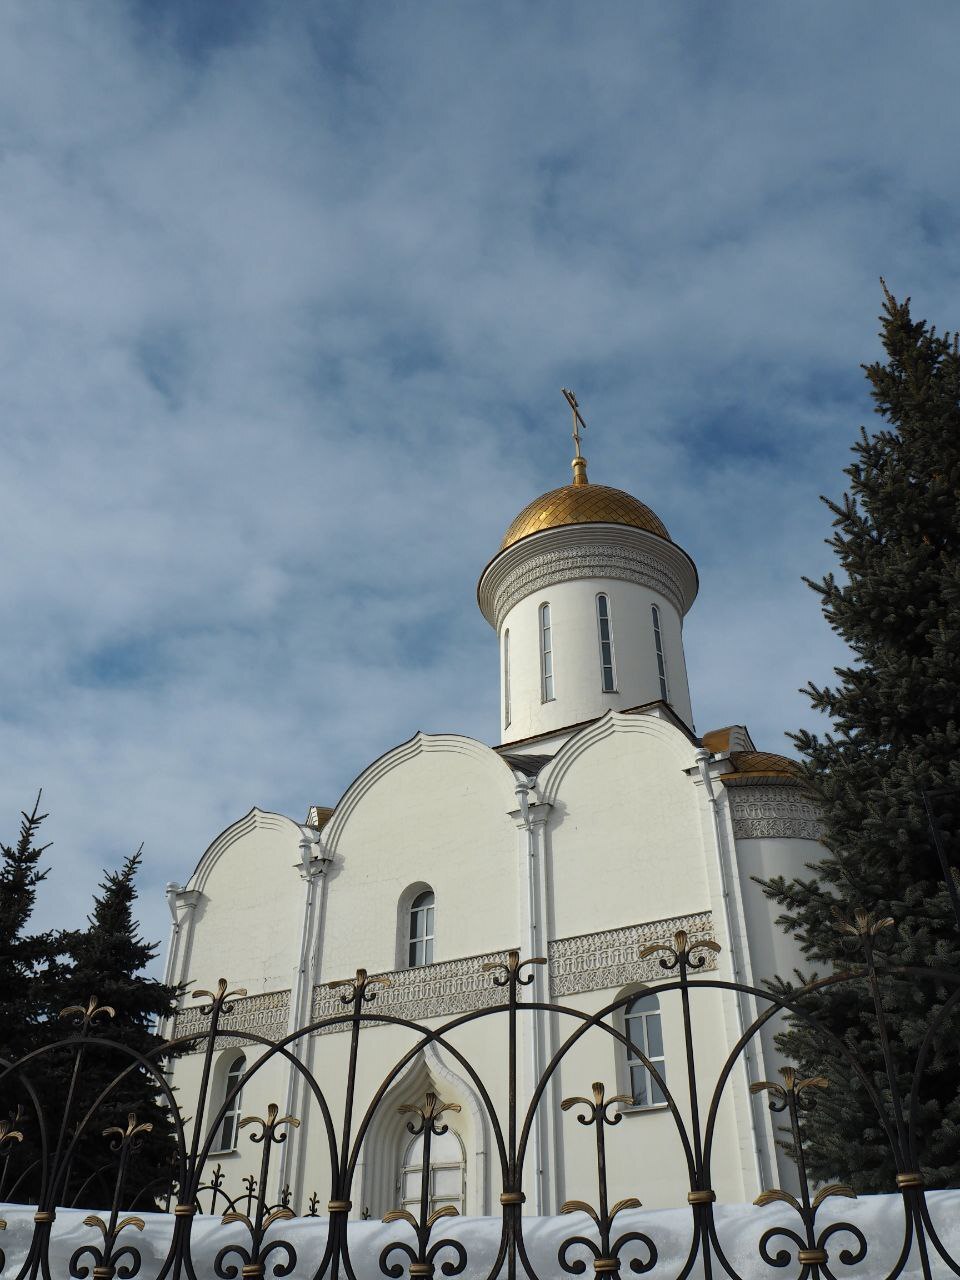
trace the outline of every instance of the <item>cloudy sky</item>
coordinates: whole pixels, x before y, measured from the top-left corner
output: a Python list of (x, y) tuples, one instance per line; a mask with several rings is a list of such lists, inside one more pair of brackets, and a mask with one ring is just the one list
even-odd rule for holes
[(52, 866), (38, 921), (79, 925), (98, 873), (144, 841), (142, 917), (149, 937), (166, 937), (165, 881), (186, 878), (207, 842), (254, 804), (303, 818), (310, 803), (333, 803), (363, 765), (415, 731), (458, 731), (497, 740), (497, 648), (475, 604), (475, 581), (511, 518), (534, 494), (567, 482), (571, 441), (560, 385), (575, 387), (587, 418), (591, 479), (627, 488), (652, 505), (699, 566), (702, 588), (685, 633), (698, 730), (745, 721), (763, 748), (788, 750), (783, 731), (813, 722), (798, 686), (826, 678), (843, 653), (800, 577), (829, 567), (829, 518), (817, 495), (840, 493), (851, 440), (872, 412), (859, 362), (876, 358), (880, 276), (943, 327), (960, 325), (956, 91), (960, 20), (957, 4), (530, 2), (269, 3), (265, 0), (6, 0), (0, 7), (0, 421), (2, 436), (0, 820), (4, 840), (42, 785)]

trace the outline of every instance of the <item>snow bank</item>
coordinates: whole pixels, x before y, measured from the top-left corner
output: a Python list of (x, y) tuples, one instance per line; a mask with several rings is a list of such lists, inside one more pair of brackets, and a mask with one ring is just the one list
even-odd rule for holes
[[(880, 1280), (894, 1268), (905, 1239), (904, 1206), (898, 1195), (827, 1201), (817, 1215), (818, 1236), (833, 1223), (846, 1220), (861, 1230), (869, 1245), (863, 1262), (844, 1266), (840, 1251), (858, 1247), (850, 1232), (839, 1232), (826, 1242), (833, 1276)], [(786, 1267), (773, 1267), (758, 1255), (759, 1238), (772, 1226), (798, 1231), (801, 1221), (786, 1205), (774, 1204), (761, 1209), (753, 1206), (715, 1206), (718, 1237), (729, 1264), (743, 1280), (799, 1275), (802, 1269), (796, 1258), (797, 1245), (781, 1235), (770, 1241), (770, 1254), (788, 1247), (791, 1259)], [(624, 1211), (616, 1217), (614, 1239), (628, 1232), (641, 1232), (653, 1239), (658, 1261), (646, 1275), (656, 1280), (677, 1275), (689, 1253), (693, 1215), (686, 1209), (654, 1211)], [(540, 1280), (556, 1280), (565, 1275), (558, 1262), (558, 1248), (572, 1234), (597, 1240), (595, 1225), (584, 1213), (560, 1217), (523, 1219), (523, 1234), (528, 1257)], [(490, 1271), (500, 1243), (501, 1223), (497, 1218), (457, 1218), (438, 1221), (430, 1241), (448, 1238), (461, 1242), (468, 1254), (463, 1280), (482, 1280)], [(414, 1242), (414, 1232), (406, 1224), (371, 1222), (349, 1223), (350, 1254), (357, 1280), (373, 1280), (383, 1276), (379, 1262), (381, 1251), (394, 1241)], [(273, 1224), (266, 1241), (286, 1239), (296, 1251), (295, 1280), (310, 1280), (321, 1260), (327, 1237), (327, 1221), (320, 1218), (302, 1218)], [(70, 1257), (79, 1247), (103, 1245), (100, 1230), (83, 1224), (89, 1210), (59, 1210), (50, 1246), (50, 1274), (57, 1280), (69, 1276)], [(192, 1256), (198, 1280), (214, 1277), (214, 1258), (226, 1244), (248, 1244), (250, 1235), (241, 1224), (222, 1225), (219, 1218), (199, 1215), (193, 1221)], [(132, 1245), (141, 1251), (140, 1280), (153, 1280), (166, 1256), (174, 1225), (171, 1215), (149, 1214), (142, 1234), (130, 1226), (119, 1236), (118, 1245)], [(17, 1275), (34, 1230), (33, 1210), (20, 1205), (0, 1206), (7, 1227), (0, 1235), (0, 1247), (6, 1254), (5, 1280)], [(960, 1191), (928, 1192), (930, 1219), (950, 1256), (960, 1260)], [(645, 1262), (649, 1254), (643, 1244), (627, 1245), (621, 1253), (622, 1275), (633, 1275), (628, 1263), (633, 1257)], [(930, 1243), (931, 1276), (956, 1277)], [(916, 1246), (902, 1274), (906, 1280), (922, 1277)], [(570, 1262), (581, 1257), (591, 1275), (593, 1259), (582, 1246), (568, 1255)], [(267, 1258), (266, 1277), (285, 1259), (282, 1250)], [(447, 1249), (436, 1257), (436, 1275), (442, 1276), (441, 1265), (455, 1256)], [(388, 1262), (404, 1264), (403, 1276), (407, 1275), (406, 1258), (396, 1250)], [(242, 1260), (234, 1253), (225, 1262), (239, 1265)], [(89, 1253), (79, 1265), (93, 1267)], [(714, 1276), (724, 1275), (723, 1268), (714, 1263)], [(703, 1277), (699, 1263), (690, 1275)]]

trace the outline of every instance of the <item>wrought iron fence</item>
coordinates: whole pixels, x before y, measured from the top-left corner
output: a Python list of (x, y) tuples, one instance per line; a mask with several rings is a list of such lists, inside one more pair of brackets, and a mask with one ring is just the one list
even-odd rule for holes
[[(844, 925), (853, 949), (851, 967), (784, 996), (710, 976), (704, 962), (716, 943), (677, 932), (672, 945), (646, 948), (637, 960), (658, 952), (664, 976), (657, 995), (678, 999), (683, 1038), (683, 1088), (679, 1091), (630, 1035), (622, 1016), (628, 995), (595, 1012), (528, 998), (537, 959), (510, 952), (504, 964), (486, 964), (477, 979), (502, 988), (503, 1003), (477, 1008), (430, 1027), (377, 1011), (377, 995), (386, 979), (359, 970), (354, 979), (336, 984), (343, 1011), (277, 1040), (222, 1026), (238, 996), (222, 978), (215, 990), (193, 993), (203, 1002), (204, 1030), (170, 1039), (146, 1057), (109, 1038), (110, 1013), (91, 999), (87, 1008), (67, 1011), (75, 1024), (72, 1034), (12, 1064), (0, 1058), (0, 1087), (20, 1089), (23, 1107), (0, 1127), (0, 1200), (14, 1201), (30, 1170), (40, 1186), (23, 1257), (0, 1258), (2, 1280), (53, 1280), (51, 1248), (58, 1211), (82, 1201), (86, 1182), (67, 1194), (75, 1152), (93, 1131), (112, 1092), (138, 1075), (169, 1109), (173, 1131), (172, 1161), (145, 1187), (130, 1186), (130, 1162), (147, 1135), (136, 1115), (103, 1131), (105, 1162), (114, 1186), (109, 1209), (83, 1220), (99, 1237), (74, 1249), (67, 1268), (74, 1280), (149, 1280), (283, 1276), (362, 1279), (371, 1273), (393, 1278), (471, 1275), (548, 1280), (563, 1274), (621, 1275), (743, 1277), (722, 1239), (714, 1181), (721, 1105), (738, 1062), (773, 1019), (788, 1014), (812, 1027), (869, 1101), (889, 1142), (901, 1219), (893, 1258), (874, 1256), (872, 1243), (858, 1224), (833, 1212), (837, 1197), (855, 1197), (851, 1187), (814, 1184), (808, 1174), (805, 1116), (829, 1081), (784, 1066), (777, 1081), (755, 1081), (751, 1087), (779, 1118), (795, 1164), (795, 1187), (765, 1189), (755, 1203), (784, 1205), (789, 1222), (758, 1215), (755, 1257), (774, 1274), (832, 1280), (851, 1270), (876, 1277), (960, 1275), (932, 1213), (921, 1170), (924, 1084), (960, 1001), (960, 976), (948, 972), (886, 964), (877, 939), (892, 922), (860, 913)], [(558, 1120), (591, 1132), (594, 1199), (566, 1201), (559, 1210), (576, 1225), (559, 1241), (549, 1270), (532, 1259), (524, 1210), (536, 1119), (549, 1105), (561, 1065), (571, 1063), (585, 1035), (605, 1035), (650, 1074), (669, 1113), (685, 1173), (689, 1241), (683, 1262), (666, 1270), (656, 1230), (631, 1212), (641, 1207), (635, 1195), (611, 1203), (607, 1148), (631, 1098), (602, 1080), (561, 1101)], [(348, 1225), (362, 1146), (396, 1082), (428, 1045), (455, 1062), (480, 1098), (493, 1140), (499, 1207), (495, 1242), (481, 1258), (454, 1226), (456, 1207), (431, 1208), (432, 1145), (448, 1130), (444, 1117), (457, 1108), (429, 1090), (417, 1105), (403, 1104), (409, 1134), (423, 1138), (419, 1196), (385, 1214), (381, 1222), (397, 1229), (380, 1248), (375, 1272), (357, 1271)], [(317, 1146), (328, 1168), (330, 1195), (324, 1203), (315, 1191), (300, 1209), (313, 1235), (309, 1260), (302, 1256), (303, 1229), (288, 1230), (295, 1213), (288, 1187), (273, 1195), (275, 1161), (300, 1121), (271, 1102), (264, 1116), (241, 1119), (258, 1149), (259, 1166), (232, 1195), (212, 1154), (225, 1117), (249, 1081), (277, 1061), (288, 1063), (320, 1121)], [(710, 991), (748, 998), (759, 1011), (726, 1057), (711, 1090), (704, 1085), (691, 997)], [(857, 990), (871, 1013), (882, 1070), (879, 1074), (817, 1018), (817, 998), (840, 983)], [(919, 1042), (909, 1082), (895, 1063), (883, 993), (894, 980), (929, 990), (932, 1014)], [(413, 1040), (363, 1106), (354, 1097), (366, 1028), (387, 1025), (403, 1027)], [(499, 1111), (480, 1071), (455, 1044), (455, 1031), (487, 1019), (504, 1025), (503, 1106)], [(519, 1058), (521, 1018), (572, 1018), (573, 1027), (525, 1097)], [(346, 1070), (335, 1079), (320, 1079), (297, 1055), (306, 1037), (338, 1029), (347, 1034)], [(46, 1055), (70, 1053), (74, 1068), (53, 1122), (45, 1114), (34, 1081)], [(259, 1047), (259, 1056), (220, 1098), (212, 1085), (214, 1061), (222, 1046), (241, 1041)], [(85, 1055), (94, 1047), (117, 1056), (117, 1075), (76, 1115)], [(146, 1218), (129, 1210), (148, 1202), (173, 1222), (162, 1260), (145, 1266), (140, 1241)], [(187, 1051), (201, 1064), (198, 1089), (184, 1109), (169, 1080), (169, 1060)], [(198, 1213), (217, 1214), (230, 1232), (200, 1258), (194, 1237)], [(39, 1134), (37, 1160), (18, 1166), (19, 1149), (28, 1124)], [(634, 1144), (637, 1167), (659, 1156)], [(960, 1046), (954, 1045), (953, 1080), (957, 1080)]]

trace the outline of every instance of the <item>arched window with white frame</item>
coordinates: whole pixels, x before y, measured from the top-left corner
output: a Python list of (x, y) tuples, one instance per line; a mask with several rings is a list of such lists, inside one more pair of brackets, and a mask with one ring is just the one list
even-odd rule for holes
[[(236, 1149), (240, 1122), (243, 1090), (239, 1088), (229, 1103), (216, 1137), (212, 1149), (217, 1152), (228, 1152)], [(225, 1101), (239, 1084), (246, 1068), (246, 1057), (241, 1053), (233, 1057), (227, 1069), (221, 1094), (221, 1102)]]
[(434, 941), (435, 895), (431, 889), (425, 889), (416, 895), (409, 908), (407, 960), (409, 967), (416, 967), (433, 963)]
[(666, 1100), (657, 1082), (640, 1054), (644, 1054), (666, 1083), (666, 1073), (661, 1016), (658, 995), (650, 991), (638, 993), (625, 1008), (625, 1031), (629, 1043), (626, 1049), (626, 1062), (629, 1078), (629, 1091), (635, 1107), (647, 1108), (665, 1105)]
[(616, 692), (616, 677), (612, 633), (612, 622), (609, 596), (605, 593), (599, 593), (596, 598), (602, 691), (607, 693)]
[(658, 606), (654, 603), (651, 607), (660, 690), (662, 700), (669, 701), (667, 675), (662, 640), (660, 614)]
[(555, 696), (552, 632), (550, 604), (546, 601), (539, 606), (539, 633), (541, 676), (541, 697), (543, 702), (554, 700)]
[[(460, 1138), (451, 1128), (444, 1133), (431, 1136), (430, 1166), (428, 1180), (428, 1214), (449, 1205), (463, 1214), (465, 1198), (465, 1159), (464, 1148)], [(400, 1172), (399, 1187), (401, 1206), (417, 1216), (420, 1208), (424, 1159), (424, 1136), (420, 1133), (408, 1143), (404, 1152)]]

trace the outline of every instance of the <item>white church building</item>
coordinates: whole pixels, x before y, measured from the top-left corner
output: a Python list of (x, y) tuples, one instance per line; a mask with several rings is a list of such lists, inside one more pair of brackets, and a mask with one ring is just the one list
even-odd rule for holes
[[(188, 989), (169, 1034), (187, 1034), (204, 1026), (192, 988), (214, 990), (220, 977), (244, 991), (223, 1026), (275, 1040), (315, 1020), (345, 1012), (332, 983), (364, 970), (389, 979), (366, 1010), (435, 1027), (460, 1014), (503, 1000), (482, 967), (508, 955), (545, 957), (523, 995), (590, 1014), (629, 994), (617, 1023), (658, 1067), (681, 1108), (689, 1105), (680, 1002), (657, 991), (676, 977), (643, 950), (684, 930), (691, 938), (716, 940), (701, 975), (752, 985), (799, 962), (793, 944), (773, 923), (776, 912), (752, 877), (791, 873), (820, 856), (817, 810), (788, 759), (757, 750), (743, 725), (696, 734), (683, 647), (683, 621), (699, 590), (696, 566), (649, 507), (620, 489), (590, 483), (577, 435), (572, 483), (539, 496), (517, 515), (479, 579), (478, 604), (500, 647), (500, 742), (492, 746), (455, 733), (414, 736), (370, 762), (332, 808), (311, 807), (305, 821), (254, 808), (212, 840), (186, 884), (167, 889), (173, 923), (165, 980)], [(558, 1102), (603, 1082), (622, 1118), (606, 1139), (611, 1199), (635, 1195), (649, 1208), (686, 1204), (687, 1168), (671, 1116), (648, 1069), (611, 1036), (592, 1031), (562, 1060), (539, 1107), (524, 1168), (525, 1213), (553, 1213), (570, 1197), (595, 1198), (594, 1132), (562, 1113)], [(499, 1213), (500, 1173), (489, 1117), (475, 1083), (451, 1053), (428, 1044), (390, 1087), (367, 1132), (354, 1178), (351, 1214), (377, 1217), (418, 1197), (422, 1139), (411, 1138), (398, 1105), (421, 1103), (428, 1089), (461, 1109), (444, 1114), (450, 1132), (435, 1141), (431, 1207), (451, 1204), (465, 1215)], [(238, 1120), (275, 1104), (302, 1121), (283, 1148), (275, 1177), (300, 1210), (314, 1191), (325, 1209), (330, 1179), (322, 1118), (293, 1066), (276, 1056), (248, 1081), (210, 1146), (233, 1195), (260, 1158)], [(741, 1202), (789, 1180), (765, 1100), (749, 1093), (750, 1082), (776, 1077), (769, 1035), (743, 1055), (728, 1079), (718, 1114), (712, 1178), (719, 1199)], [(692, 996), (703, 1110), (724, 1061), (757, 1009), (749, 998), (713, 989)], [(459, 1028), (457, 1046), (482, 1078), (495, 1108), (506, 1114), (505, 1019), (482, 1018)], [(357, 1115), (417, 1036), (400, 1024), (363, 1027), (356, 1073)], [(339, 1133), (350, 1034), (340, 1027), (302, 1038), (295, 1053), (323, 1088)], [(573, 1029), (566, 1014), (520, 1018), (520, 1113), (557, 1048)], [(242, 1034), (218, 1047), (213, 1066), (213, 1102), (254, 1065), (263, 1050)], [(185, 1053), (171, 1069), (184, 1115), (190, 1116), (203, 1058)]]

